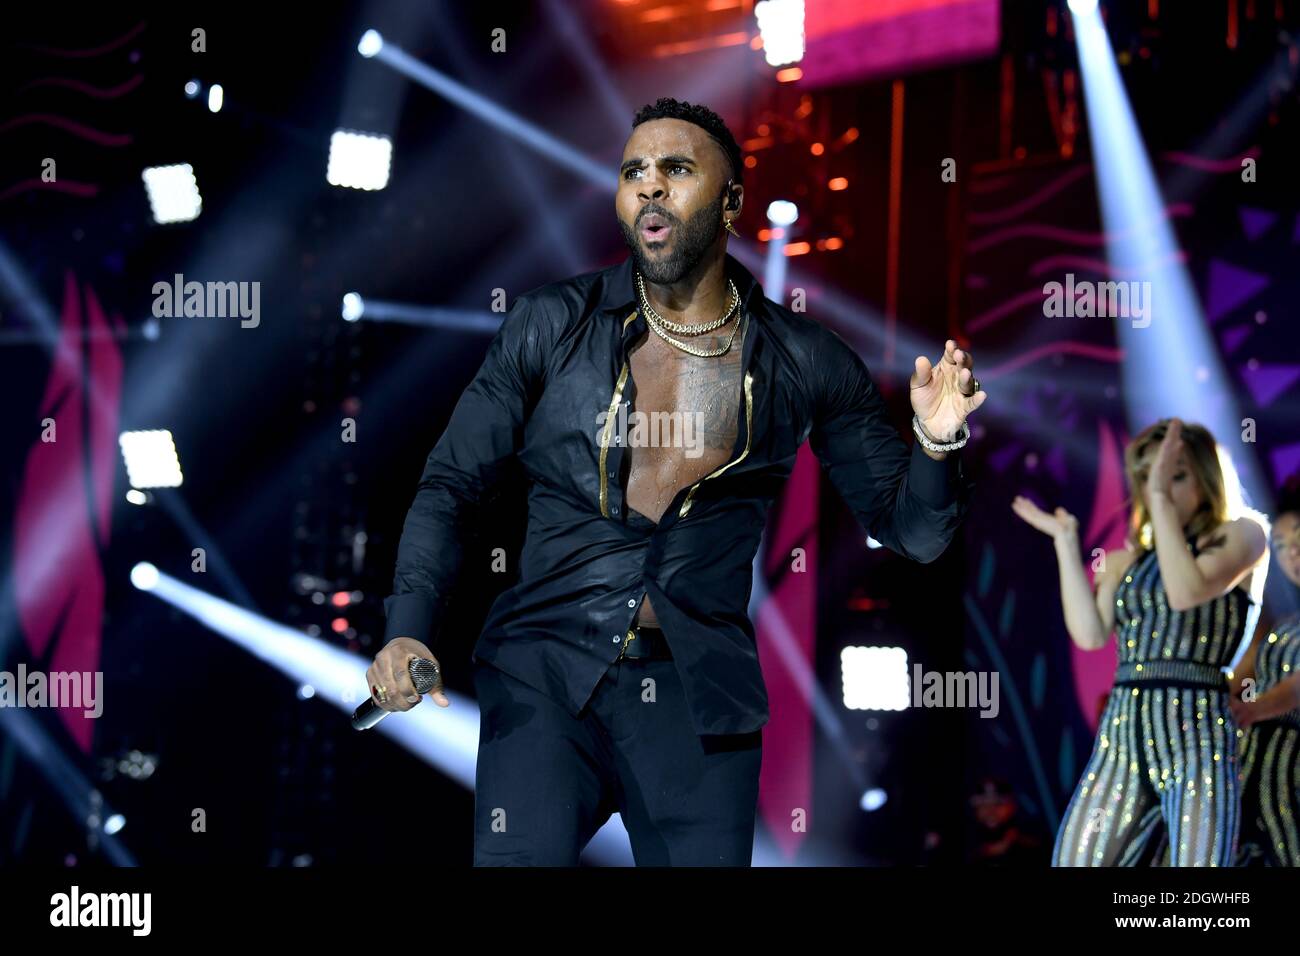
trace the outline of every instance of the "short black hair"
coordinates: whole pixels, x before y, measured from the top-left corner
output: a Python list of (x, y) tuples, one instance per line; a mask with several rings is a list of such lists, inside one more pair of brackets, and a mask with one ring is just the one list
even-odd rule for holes
[(705, 106), (665, 97), (659, 99), (652, 105), (647, 105), (638, 110), (631, 125), (633, 129), (646, 122), (659, 119), (677, 119), (691, 123), (701, 128), (722, 148), (730, 163), (732, 172), (730, 178), (737, 184), (743, 184), (741, 151), (732, 133), (719, 115)]

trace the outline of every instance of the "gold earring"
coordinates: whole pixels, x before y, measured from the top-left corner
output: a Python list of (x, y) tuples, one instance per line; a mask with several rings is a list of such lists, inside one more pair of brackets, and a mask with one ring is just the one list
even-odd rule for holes
[(733, 237), (740, 238), (739, 234), (737, 233), (731, 220), (727, 219), (724, 215), (724, 226), (727, 232), (731, 234)]

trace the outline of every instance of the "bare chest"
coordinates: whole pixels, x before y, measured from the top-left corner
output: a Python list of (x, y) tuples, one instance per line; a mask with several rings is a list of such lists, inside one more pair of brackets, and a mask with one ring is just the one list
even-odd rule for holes
[[(707, 358), (690, 355), (668, 345), (657, 336), (649, 332), (630, 355), (630, 370), (637, 387), (627, 446), (629, 463), (627, 502), (632, 508), (657, 522), (678, 491), (698, 481), (731, 459), (737, 437), (741, 387), (741, 351), (738, 339), (725, 355)], [(705, 350), (721, 346), (726, 341), (707, 334), (690, 338), (691, 344)]]

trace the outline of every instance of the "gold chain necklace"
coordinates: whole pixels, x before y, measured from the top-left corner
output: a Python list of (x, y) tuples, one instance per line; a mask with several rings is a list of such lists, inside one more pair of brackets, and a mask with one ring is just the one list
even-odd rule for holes
[(722, 315), (716, 320), (710, 323), (700, 325), (673, 322), (662, 317), (650, 304), (644, 288), (643, 278), (639, 272), (635, 275), (638, 296), (648, 320), (657, 323), (660, 327), (676, 334), (687, 335), (698, 335), (720, 328), (730, 317), (739, 303), (739, 295), (733, 281), (728, 278), (728, 287), (730, 291), (729, 305)]
[(726, 353), (732, 346), (738, 331), (747, 320), (747, 316), (743, 316), (735, 324), (726, 344), (720, 348), (712, 350), (702, 350), (673, 338), (660, 328), (658, 324), (647, 315), (647, 323), (652, 330), (669, 344), (687, 353), (700, 357), (715, 357)]

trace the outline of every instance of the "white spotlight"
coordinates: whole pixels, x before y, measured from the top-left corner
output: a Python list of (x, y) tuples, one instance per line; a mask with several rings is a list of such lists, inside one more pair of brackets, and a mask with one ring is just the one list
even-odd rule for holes
[(883, 806), (887, 801), (887, 794), (882, 788), (872, 788), (865, 791), (860, 801), (860, 808), (866, 812), (872, 812)]
[(126, 818), (121, 814), (111, 814), (104, 823), (103, 828), (106, 835), (113, 835), (120, 831), (126, 824)]
[(798, 219), (798, 210), (796, 205), (792, 202), (784, 200), (775, 200), (769, 206), (767, 212), (768, 219), (775, 225), (782, 227), (786, 227), (793, 224)]
[(214, 84), (209, 88), (208, 101), (208, 107), (211, 112), (215, 113), (220, 111), (222, 107), (224, 99), (224, 92), (223, 87), (219, 84)]
[(907, 651), (900, 647), (851, 646), (841, 649), (841, 661), (843, 704), (848, 710), (902, 710), (908, 707), (910, 698)]
[(1072, 13), (1076, 15), (1086, 15), (1091, 13), (1097, 9), (1098, 5), (1098, 0), (1068, 0), (1068, 6)]
[(336, 130), (331, 137), (327, 174), (327, 180), (331, 185), (368, 190), (377, 190), (385, 187), (388, 180), (392, 149), (392, 143), (388, 137), (341, 130)]
[(135, 488), (130, 488), (126, 493), (126, 498), (128, 502), (137, 505), (143, 505), (147, 503), (148, 497), (145, 493)]
[(196, 97), (200, 91), (200, 83), (196, 80), (191, 80), (186, 83), (184, 87), (184, 91), (187, 98), (192, 99)]
[(797, 62), (804, 57), (804, 0), (762, 0), (754, 6), (754, 12), (759, 28), (766, 61), (770, 65), (775, 66)]
[(130, 573), (130, 580), (134, 586), (143, 591), (149, 591), (156, 587), (159, 581), (159, 571), (153, 564), (146, 562), (140, 562), (133, 567)]
[(155, 221), (161, 224), (193, 220), (200, 214), (202, 201), (192, 167), (188, 164), (171, 165), (145, 168), (142, 174)]
[(369, 29), (364, 33), (359, 42), (357, 48), (360, 55), (369, 59), (379, 53), (383, 46), (383, 38), (375, 29)]
[(127, 470), (130, 483), (134, 488), (177, 487), (182, 484), (183, 478), (171, 432), (164, 430), (135, 431), (123, 432), (118, 439)]
[(345, 321), (354, 322), (358, 320), (364, 313), (364, 301), (360, 295), (354, 292), (349, 292), (343, 297), (342, 306), (342, 317)]

